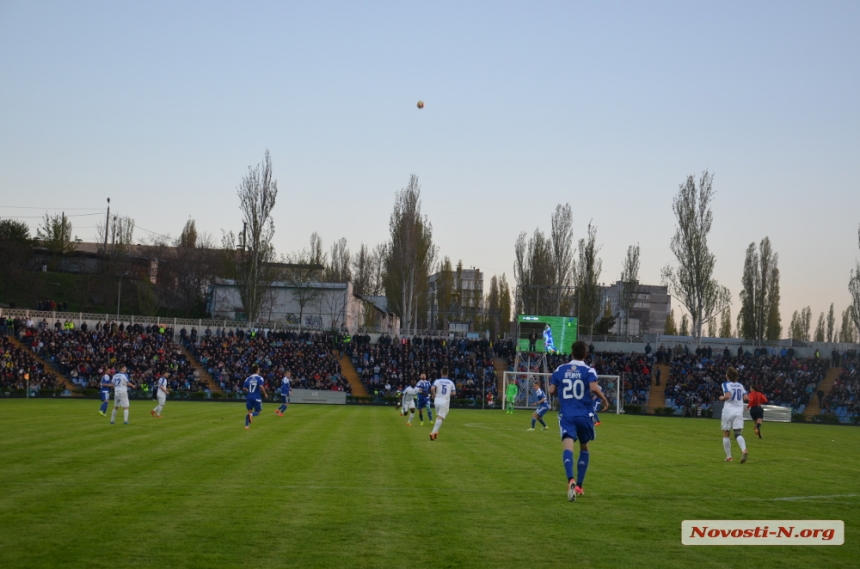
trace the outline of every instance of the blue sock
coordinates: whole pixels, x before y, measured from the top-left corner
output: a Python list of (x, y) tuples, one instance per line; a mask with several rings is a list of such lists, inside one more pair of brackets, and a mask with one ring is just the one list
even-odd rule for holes
[(538, 421), (544, 426), (542, 427), (547, 427), (546, 423), (544, 422), (542, 418), (539, 418)]
[(246, 414), (245, 421), (245, 425), (246, 427), (249, 426), (250, 422), (250, 415)]
[(108, 403), (107, 402), (103, 402), (100, 407), (100, 411), (103, 413), (105, 413), (107, 409), (108, 405)]
[(254, 417), (259, 416), (259, 412), (255, 411), (252, 414)]
[(428, 408), (428, 420), (432, 421), (433, 419), (432, 413)]
[(578, 467), (577, 485), (581, 487), (583, 484), (589, 461), (589, 451), (580, 451), (579, 458), (577, 465)]
[(565, 450), (563, 452), (563, 461), (566, 473), (568, 480), (573, 479), (573, 451)]
[(533, 417), (531, 420), (531, 428), (534, 429), (535, 427), (536, 420)]

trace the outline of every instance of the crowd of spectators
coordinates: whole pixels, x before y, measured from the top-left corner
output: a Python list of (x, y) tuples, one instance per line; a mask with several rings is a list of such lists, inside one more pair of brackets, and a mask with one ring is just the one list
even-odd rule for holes
[(4, 393), (13, 390), (22, 390), (29, 389), (34, 392), (38, 392), (44, 389), (64, 389), (64, 381), (51, 372), (46, 372), (43, 364), (39, 362), (29, 350), (15, 345), (7, 335), (0, 335), (0, 388)]
[(195, 357), (212, 376), (226, 394), (239, 395), (242, 391), (243, 382), (252, 372), (253, 366), (260, 366), (267, 390), (271, 393), (278, 387), (285, 372), (290, 371), (295, 388), (352, 392), (349, 383), (342, 374), (338, 358), (333, 351), (333, 347), (343, 340), (330, 333), (232, 329), (224, 330), (218, 328), (214, 331), (207, 328), (201, 336), (194, 328), (187, 334), (180, 330), (180, 337)]
[(13, 334), (28, 348), (44, 360), (49, 362), (81, 389), (96, 389), (103, 374), (113, 374), (120, 365), (126, 365), (131, 379), (143, 393), (151, 393), (158, 376), (170, 372), (169, 387), (175, 392), (206, 392), (209, 388), (208, 383), (202, 379), (179, 347), (171, 341), (174, 332), (169, 326), (159, 325), (127, 324), (123, 322), (98, 322), (90, 328), (85, 321), (76, 328), (72, 321), (67, 320), (50, 323), (45, 319), (36, 322), (31, 319), (16, 318), (0, 321), (0, 335)]
[(171, 329), (157, 326), (111, 324), (107, 326), (98, 325), (95, 330), (81, 330), (29, 329), (24, 333), (23, 340), (39, 355), (55, 364), (61, 372), (70, 378), (73, 383), (85, 389), (97, 389), (100, 379), (105, 373), (112, 374), (121, 365), (127, 366), (130, 379), (143, 393), (151, 393), (158, 378), (166, 373), (170, 374), (168, 382), (170, 389), (177, 392), (206, 392), (209, 388), (208, 383), (201, 377), (179, 347), (170, 340)]
[(841, 422), (857, 421), (860, 416), (860, 359), (854, 351), (840, 358), (842, 372), (835, 382), (829, 394), (822, 397), (822, 412), (835, 414)]
[(418, 381), (422, 373), (431, 382), (440, 377), (441, 367), (449, 367), (449, 377), (456, 385), (457, 399), (469, 399), (478, 403), (483, 398), (495, 399), (497, 395), (497, 384), (493, 360), (495, 353), (492, 343), (485, 339), (451, 339), (439, 337), (419, 337), (393, 339), (383, 334), (377, 343), (372, 344), (369, 337), (353, 339), (345, 348), (367, 392), (374, 396), (393, 396), (413, 380)]
[(709, 409), (719, 399), (727, 368), (734, 367), (740, 372), (738, 381), (746, 386), (755, 385), (767, 396), (770, 404), (792, 408), (796, 413), (802, 413), (831, 365), (829, 359), (813, 358), (800, 359), (780, 354), (774, 355), (764, 350), (757, 355), (743, 352), (741, 357), (733, 357), (730, 352), (717, 356), (707, 353), (691, 353), (673, 354), (670, 359), (670, 376), (666, 384), (666, 400), (669, 407), (682, 408), (699, 407)]

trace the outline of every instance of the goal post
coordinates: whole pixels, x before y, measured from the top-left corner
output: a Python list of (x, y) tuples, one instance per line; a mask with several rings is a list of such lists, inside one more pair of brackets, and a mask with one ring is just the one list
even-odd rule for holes
[[(516, 397), (514, 401), (514, 408), (519, 409), (532, 410), (536, 408), (538, 400), (535, 394), (538, 382), (542, 384), (551, 409), (557, 411), (556, 398), (550, 395), (548, 388), (552, 373), (523, 371), (505, 371), (503, 376), (504, 382), (501, 393), (503, 410), (507, 404), (507, 386), (512, 378), (515, 382), (518, 388)], [(598, 382), (610, 404), (610, 410), (618, 414), (624, 413), (622, 400), (621, 375), (598, 375)]]

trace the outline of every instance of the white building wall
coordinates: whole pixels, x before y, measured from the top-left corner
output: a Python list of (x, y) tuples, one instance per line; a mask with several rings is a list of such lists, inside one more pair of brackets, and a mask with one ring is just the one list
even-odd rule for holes
[[(279, 282), (271, 286), (264, 300), (258, 321), (284, 323), (306, 327), (328, 329), (340, 329), (344, 326), (352, 333), (363, 319), (363, 304), (352, 295), (352, 283), (311, 283), (314, 297), (302, 306), (300, 300), (303, 295), (302, 290)], [(213, 285), (210, 303), (210, 312), (214, 318), (245, 319), (238, 287), (231, 281), (219, 280)]]

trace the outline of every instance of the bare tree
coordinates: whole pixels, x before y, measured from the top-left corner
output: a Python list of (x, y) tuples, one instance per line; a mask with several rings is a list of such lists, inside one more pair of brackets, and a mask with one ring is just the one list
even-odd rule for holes
[(165, 238), (153, 239), (150, 250), (152, 257), (157, 261), (156, 285), (153, 291), (162, 305), (169, 307), (188, 317), (205, 314), (206, 295), (212, 281), (219, 272), (221, 265), (219, 257), (222, 253), (217, 250), (213, 237), (206, 233), (198, 234), (194, 219), (189, 219), (183, 228), (178, 239), (171, 241)]
[(729, 305), (722, 313), (719, 335), (720, 338), (732, 338), (731, 308)]
[(517, 285), (517, 311), (528, 314), (553, 314), (557, 307), (558, 289), (555, 282), (556, 272), (553, 266), (553, 246), (551, 240), (547, 239), (540, 229), (536, 229), (532, 237), (528, 240), (524, 232), (519, 235), (515, 245), (515, 254), (514, 275)]
[(668, 284), (671, 293), (689, 311), (692, 321), (692, 334), (700, 346), (703, 323), (722, 311), (730, 303), (731, 295), (728, 289), (720, 285), (713, 276), (716, 258), (709, 250), (707, 239), (712, 223), (711, 203), (714, 195), (712, 184), (713, 176), (705, 171), (700, 178), (697, 186), (694, 176), (689, 176), (673, 200), (673, 208), (677, 221), (676, 231), (670, 243), (670, 247), (678, 262), (677, 269), (667, 265), (663, 270), (663, 280)]
[(813, 337), (815, 342), (824, 342), (826, 337), (825, 324), (825, 316), (823, 312), (819, 316)]
[(842, 314), (842, 324), (839, 337), (839, 341), (842, 343), (853, 343), (857, 342), (858, 334), (860, 330), (856, 327), (854, 317), (854, 309), (853, 305), (849, 305)]
[(629, 246), (623, 265), (621, 277), (621, 286), (619, 302), (619, 307), (624, 314), (625, 328), (625, 334), (629, 337), (629, 327), (630, 315), (635, 305), (639, 290), (640, 248), (638, 244)]
[(769, 308), (766, 325), (766, 339), (773, 341), (779, 340), (782, 333), (782, 329), (780, 307), (780, 273), (775, 261), (770, 280), (767, 293)]
[(322, 309), (320, 302), (323, 296), (323, 291), (318, 282), (323, 275), (324, 267), (320, 261), (325, 261), (319, 237), (315, 231), (311, 236), (310, 243), (310, 248), (285, 256), (284, 262), (290, 265), (284, 272), (283, 277), (288, 286), (292, 291), (294, 299), (299, 306), (299, 323), (300, 327), (304, 325), (304, 315), (306, 310), (315, 306)]
[(330, 262), (327, 266), (325, 273), (325, 281), (332, 282), (344, 283), (352, 281), (351, 258), (346, 238), (341, 238), (332, 245), (330, 252)]
[(678, 335), (678, 331), (674, 316), (674, 310), (672, 309), (667, 316), (664, 328), (664, 334), (672, 336)]
[(420, 188), (417, 176), (412, 175), (407, 187), (396, 194), (394, 208), (390, 218), (390, 240), (386, 249), (385, 268), (385, 289), (390, 309), (401, 317), (401, 330), (408, 331), (415, 328), (419, 313), (419, 295), (424, 294), (424, 304), (426, 305), (427, 279), (431, 268), (435, 263), (437, 249), (432, 240), (432, 226), (427, 217), (421, 214)]
[(245, 313), (248, 321), (253, 323), (258, 319), (265, 295), (274, 279), (274, 274), (269, 265), (275, 254), (272, 242), (275, 230), (272, 215), (278, 193), (277, 182), (272, 176), (272, 166), (269, 151), (265, 151), (263, 162), (255, 167), (249, 167), (248, 173), (241, 181), (237, 192), (243, 219), (242, 247), (237, 251), (236, 280)]
[[(860, 261), (857, 261), (855, 268), (851, 273), (849, 281), (849, 290), (852, 300), (852, 309), (851, 313), (854, 325), (857, 330), (860, 331)], [(858, 245), (860, 245), (860, 228), (858, 228)]]
[(599, 281), (602, 270), (602, 261), (598, 256), (600, 249), (596, 242), (597, 227), (590, 222), (587, 231), (587, 238), (579, 239), (578, 250), (578, 260), (574, 266), (574, 278), (576, 301), (575, 307), (580, 328), (585, 334), (591, 336), (594, 332), (594, 327), (601, 314), (603, 306), (603, 297)]
[(62, 256), (76, 251), (76, 241), (72, 234), (72, 223), (65, 214), (49, 216), (46, 212), (41, 225), (37, 229), (37, 240), (50, 252), (55, 255)]
[(552, 287), (551, 295), (554, 301), (553, 314), (557, 316), (562, 315), (562, 304), (569, 292), (573, 281), (575, 245), (574, 246), (573, 215), (571, 205), (568, 203), (563, 206), (558, 204), (552, 216), (550, 238), (549, 243), (551, 251)]
[(742, 281), (743, 289), (740, 295), (741, 302), (740, 323), (742, 337), (760, 342), (768, 337), (768, 319), (773, 315), (774, 305), (778, 312), (779, 296), (773, 292), (778, 288), (779, 271), (777, 267), (778, 255), (772, 251), (769, 238), (765, 237), (761, 242), (757, 251), (754, 243), (750, 244), (747, 250)]
[(371, 272), (371, 264), (370, 253), (367, 246), (363, 243), (361, 243), (359, 251), (353, 255), (351, 271), (353, 276), (354, 292), (359, 296), (367, 294), (370, 288)]

